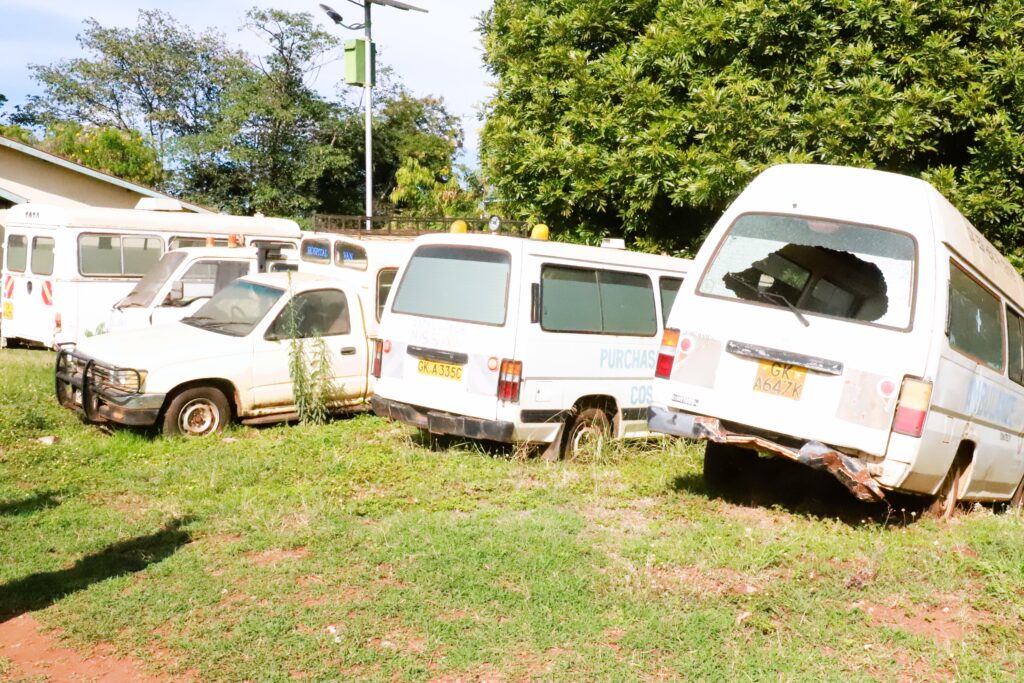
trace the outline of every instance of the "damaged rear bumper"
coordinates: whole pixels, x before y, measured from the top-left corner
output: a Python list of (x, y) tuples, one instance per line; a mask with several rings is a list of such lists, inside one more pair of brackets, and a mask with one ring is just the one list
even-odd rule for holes
[(732, 432), (723, 427), (720, 419), (669, 410), (651, 405), (648, 412), (649, 431), (669, 434), (690, 439), (705, 439), (716, 442), (745, 446), (782, 456), (804, 465), (829, 472), (848, 488), (859, 500), (871, 502), (885, 500), (884, 493), (880, 485), (869, 472), (866, 464), (860, 459), (847, 455), (816, 441), (808, 441), (799, 449), (787, 447), (761, 436)]

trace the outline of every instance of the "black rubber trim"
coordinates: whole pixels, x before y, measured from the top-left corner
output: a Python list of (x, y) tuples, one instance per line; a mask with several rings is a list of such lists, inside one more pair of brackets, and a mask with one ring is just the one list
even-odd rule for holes
[(514, 423), (510, 422), (483, 419), (431, 410), (387, 399), (374, 395), (371, 400), (371, 408), (379, 416), (398, 421), (438, 434), (446, 434), (475, 439), (481, 439), (508, 443), (512, 442)]
[(538, 423), (565, 423), (573, 411), (566, 410), (555, 410), (522, 410), (520, 416), (522, 422), (531, 424)]
[(806, 368), (823, 374), (836, 375), (842, 375), (844, 367), (842, 362), (776, 349), (729, 340), (726, 346), (726, 351), (731, 354), (747, 358), (772, 361)]
[(622, 419), (631, 421), (636, 420), (647, 420), (648, 414), (648, 406), (642, 406), (644, 407), (624, 408), (622, 410)]
[(407, 346), (407, 353), (412, 356), (423, 359), (460, 365), (464, 365), (468, 363), (468, 354), (464, 353), (414, 346)]

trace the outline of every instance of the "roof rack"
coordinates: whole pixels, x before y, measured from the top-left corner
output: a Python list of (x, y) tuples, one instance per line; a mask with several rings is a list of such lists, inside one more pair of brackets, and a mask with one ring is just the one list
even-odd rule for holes
[(370, 217), (371, 229), (367, 230), (365, 226), (368, 219), (364, 216), (313, 213), (312, 226), (314, 231), (364, 236), (411, 236), (439, 232), (447, 232), (454, 221), (461, 220), (467, 224), (470, 232), (496, 232), (500, 234), (523, 236), (528, 236), (531, 226), (527, 221), (501, 220), (499, 231), (490, 230), (489, 223), (492, 217), (417, 217), (386, 215)]

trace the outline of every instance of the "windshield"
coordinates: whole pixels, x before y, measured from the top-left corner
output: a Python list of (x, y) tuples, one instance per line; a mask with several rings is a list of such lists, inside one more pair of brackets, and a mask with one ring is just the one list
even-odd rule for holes
[(119, 309), (129, 307), (148, 307), (153, 301), (162, 286), (175, 271), (187, 255), (181, 252), (168, 252), (160, 260), (136, 285), (129, 294), (114, 307)]
[(701, 294), (751, 301), (791, 309), (806, 324), (801, 312), (872, 323), (901, 329), (909, 328), (911, 321), (916, 246), (909, 235), (881, 229), (826, 220), (790, 216), (747, 214), (737, 220), (726, 236), (699, 286)]
[(510, 269), (510, 256), (508, 252), (470, 247), (439, 245), (427, 245), (417, 248), (404, 272), (392, 306), (394, 312), (442, 319), (501, 326), (505, 319), (508, 282)]
[(181, 320), (186, 324), (220, 333), (241, 337), (249, 334), (281, 297), (285, 290), (270, 287), (242, 280), (237, 280), (216, 294), (193, 315)]

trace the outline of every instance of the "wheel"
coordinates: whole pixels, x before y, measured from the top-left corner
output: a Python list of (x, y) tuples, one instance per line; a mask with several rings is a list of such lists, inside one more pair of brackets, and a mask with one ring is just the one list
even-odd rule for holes
[(580, 411), (565, 434), (563, 448), (563, 456), (565, 460), (581, 461), (599, 458), (608, 441), (611, 437), (611, 425), (608, 417), (601, 408), (588, 408)]
[(756, 451), (729, 444), (706, 441), (703, 470), (705, 483), (711, 488), (720, 489), (733, 486), (748, 473), (752, 465), (758, 457)]
[(192, 387), (181, 392), (172, 399), (163, 416), (162, 427), (163, 434), (167, 436), (181, 435), (188, 436), (202, 436), (214, 433), (220, 433), (231, 416), (229, 401), (220, 390), (212, 387)]
[(958, 453), (940, 487), (935, 501), (930, 508), (930, 515), (937, 519), (949, 520), (956, 508), (959, 501), (966, 472), (966, 460)]
[(1024, 477), (1022, 479), (1008, 503), (1009, 509), (1019, 511), (1024, 509)]

